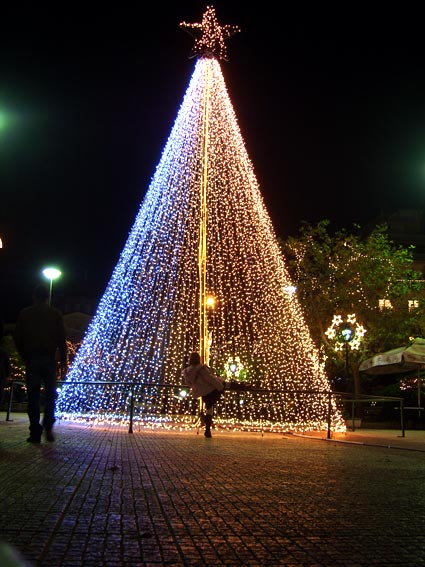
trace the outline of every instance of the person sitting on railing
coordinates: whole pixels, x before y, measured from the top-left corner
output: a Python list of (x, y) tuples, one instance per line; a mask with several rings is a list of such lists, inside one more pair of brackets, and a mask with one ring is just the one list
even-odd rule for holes
[(200, 353), (194, 352), (190, 354), (189, 362), (189, 366), (182, 371), (182, 377), (186, 384), (190, 386), (192, 394), (196, 399), (201, 397), (205, 408), (205, 437), (212, 438), (211, 431), (213, 412), (214, 406), (221, 396), (224, 390), (225, 385), (223, 380), (214, 374), (210, 368), (206, 365), (201, 363)]

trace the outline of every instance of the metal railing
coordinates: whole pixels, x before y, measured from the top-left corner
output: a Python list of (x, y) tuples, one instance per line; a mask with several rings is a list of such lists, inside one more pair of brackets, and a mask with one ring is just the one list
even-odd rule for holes
[[(273, 430), (273, 412), (270, 408), (272, 401), (277, 399), (288, 407), (296, 403), (298, 408), (302, 407), (302, 399), (322, 398), (322, 404), (326, 399), (327, 407), (326, 417), (327, 439), (331, 439), (333, 407), (336, 405), (340, 409), (344, 404), (351, 403), (351, 410), (352, 430), (355, 431), (355, 420), (356, 408), (360, 404), (382, 402), (399, 403), (400, 413), (400, 422), (401, 436), (405, 437), (403, 397), (362, 396), (352, 399), (352, 394), (339, 392), (312, 390), (269, 390), (247, 387), (240, 383), (237, 387), (232, 388), (226, 387), (225, 394), (217, 404), (216, 415), (224, 420), (236, 420), (243, 411), (240, 407), (242, 398), (249, 396), (251, 407), (254, 400), (255, 411), (249, 410), (242, 420), (272, 424), (268, 427)], [(189, 396), (182, 398), (180, 394), (183, 390), (188, 392), (188, 386), (186, 385), (108, 381), (90, 381), (64, 382), (58, 381), (58, 388), (74, 388), (80, 386), (112, 387), (110, 394), (120, 398), (122, 405), (119, 415), (125, 419), (128, 415), (129, 433), (133, 433), (133, 426), (137, 414), (143, 420), (144, 411), (143, 406), (148, 404), (136, 398), (136, 392), (145, 391), (145, 398), (152, 395), (152, 390), (169, 391), (164, 401), (157, 404), (157, 415), (163, 415), (167, 404), (176, 405), (166, 415), (179, 415), (184, 414), (186, 418), (194, 418), (197, 412), (195, 407), (197, 400)], [(10, 417), (12, 410), (15, 382), (22, 385), (22, 381), (11, 380), (10, 386), (6, 420), (11, 421)], [(87, 413), (97, 413), (87, 409)], [(120, 396), (119, 390), (124, 391)]]
[(379, 402), (384, 402), (399, 403), (400, 415), (400, 422), (401, 436), (405, 438), (405, 429), (404, 410), (405, 410), (403, 398), (399, 397), (395, 397), (369, 396), (360, 396), (356, 398), (352, 398), (352, 394), (347, 394), (340, 393), (334, 394), (345, 398), (345, 402), (351, 404), (351, 416), (349, 420), (352, 422), (351, 430), (355, 432), (356, 414), (356, 407), (361, 406), (361, 404), (370, 403), (375, 404)]

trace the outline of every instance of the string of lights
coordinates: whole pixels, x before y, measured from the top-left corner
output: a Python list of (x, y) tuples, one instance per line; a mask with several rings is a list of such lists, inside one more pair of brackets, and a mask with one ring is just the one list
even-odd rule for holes
[[(209, 363), (218, 374), (228, 377), (232, 362), (240, 365), (240, 371), (232, 370), (260, 392), (229, 392), (217, 404), (217, 419), (226, 427), (269, 423), (272, 428), (321, 429), (327, 428), (328, 398), (325, 394), (282, 394), (288, 391), (328, 392), (330, 387), (317, 351), (312, 341), (290, 279), (244, 143), (218, 61), (209, 50), (196, 60), (192, 76), (158, 165), (107, 287), (71, 366), (57, 402), (57, 412), (63, 418), (77, 419), (90, 417), (107, 420), (125, 420), (131, 404), (135, 419), (154, 424), (191, 423), (194, 405), (175, 394), (181, 389), (181, 371), (190, 352), (200, 350), (200, 307), (199, 281), (200, 215), (206, 206), (205, 297), (214, 297), (214, 305), (207, 310)], [(346, 429), (339, 411), (332, 402), (331, 425), (334, 430)], [(205, 194), (201, 191), (206, 167), (208, 174)], [(123, 383), (120, 389), (108, 382)]]

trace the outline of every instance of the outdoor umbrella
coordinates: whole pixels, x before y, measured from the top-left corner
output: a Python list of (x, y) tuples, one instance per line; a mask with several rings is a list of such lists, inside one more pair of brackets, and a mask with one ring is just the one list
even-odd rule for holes
[(359, 365), (359, 371), (374, 375), (383, 374), (395, 374), (417, 370), (418, 374), (418, 408), (420, 407), (421, 397), (421, 389), (420, 368), (425, 365), (425, 338), (415, 338), (412, 343), (408, 346), (401, 347), (377, 354), (372, 357), (365, 360)]

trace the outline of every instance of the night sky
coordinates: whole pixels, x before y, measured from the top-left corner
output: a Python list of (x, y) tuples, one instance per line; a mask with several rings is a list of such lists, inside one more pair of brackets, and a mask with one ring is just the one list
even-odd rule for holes
[[(200, 22), (207, 3), (183, 1), (149, 6), (149, 17), (137, 6), (117, 7), (52, 4), (46, 8), (21, 11), (3, 18), (0, 48), (0, 235), (4, 246), (0, 253), (2, 311), (13, 321), (17, 310), (31, 302), (31, 293), (43, 267), (53, 262), (63, 270), (63, 278), (54, 285), (58, 294), (102, 295), (157, 166), (196, 62), (189, 58), (194, 39), (178, 26), (181, 21)], [(213, 2), (220, 24), (240, 25), (241, 32), (226, 41), (229, 62), (221, 62), (222, 71), (266, 205), (278, 236), (296, 235), (303, 220), (314, 223), (327, 218), (335, 229), (368, 223), (380, 214), (403, 208), (423, 208), (425, 184), (425, 54), (422, 17), (413, 10), (387, 7), (382, 11), (357, 3), (339, 4), (337, 9), (317, 3), (315, 7), (281, 5), (277, 15), (271, 2), (250, 6), (244, 1)]]

